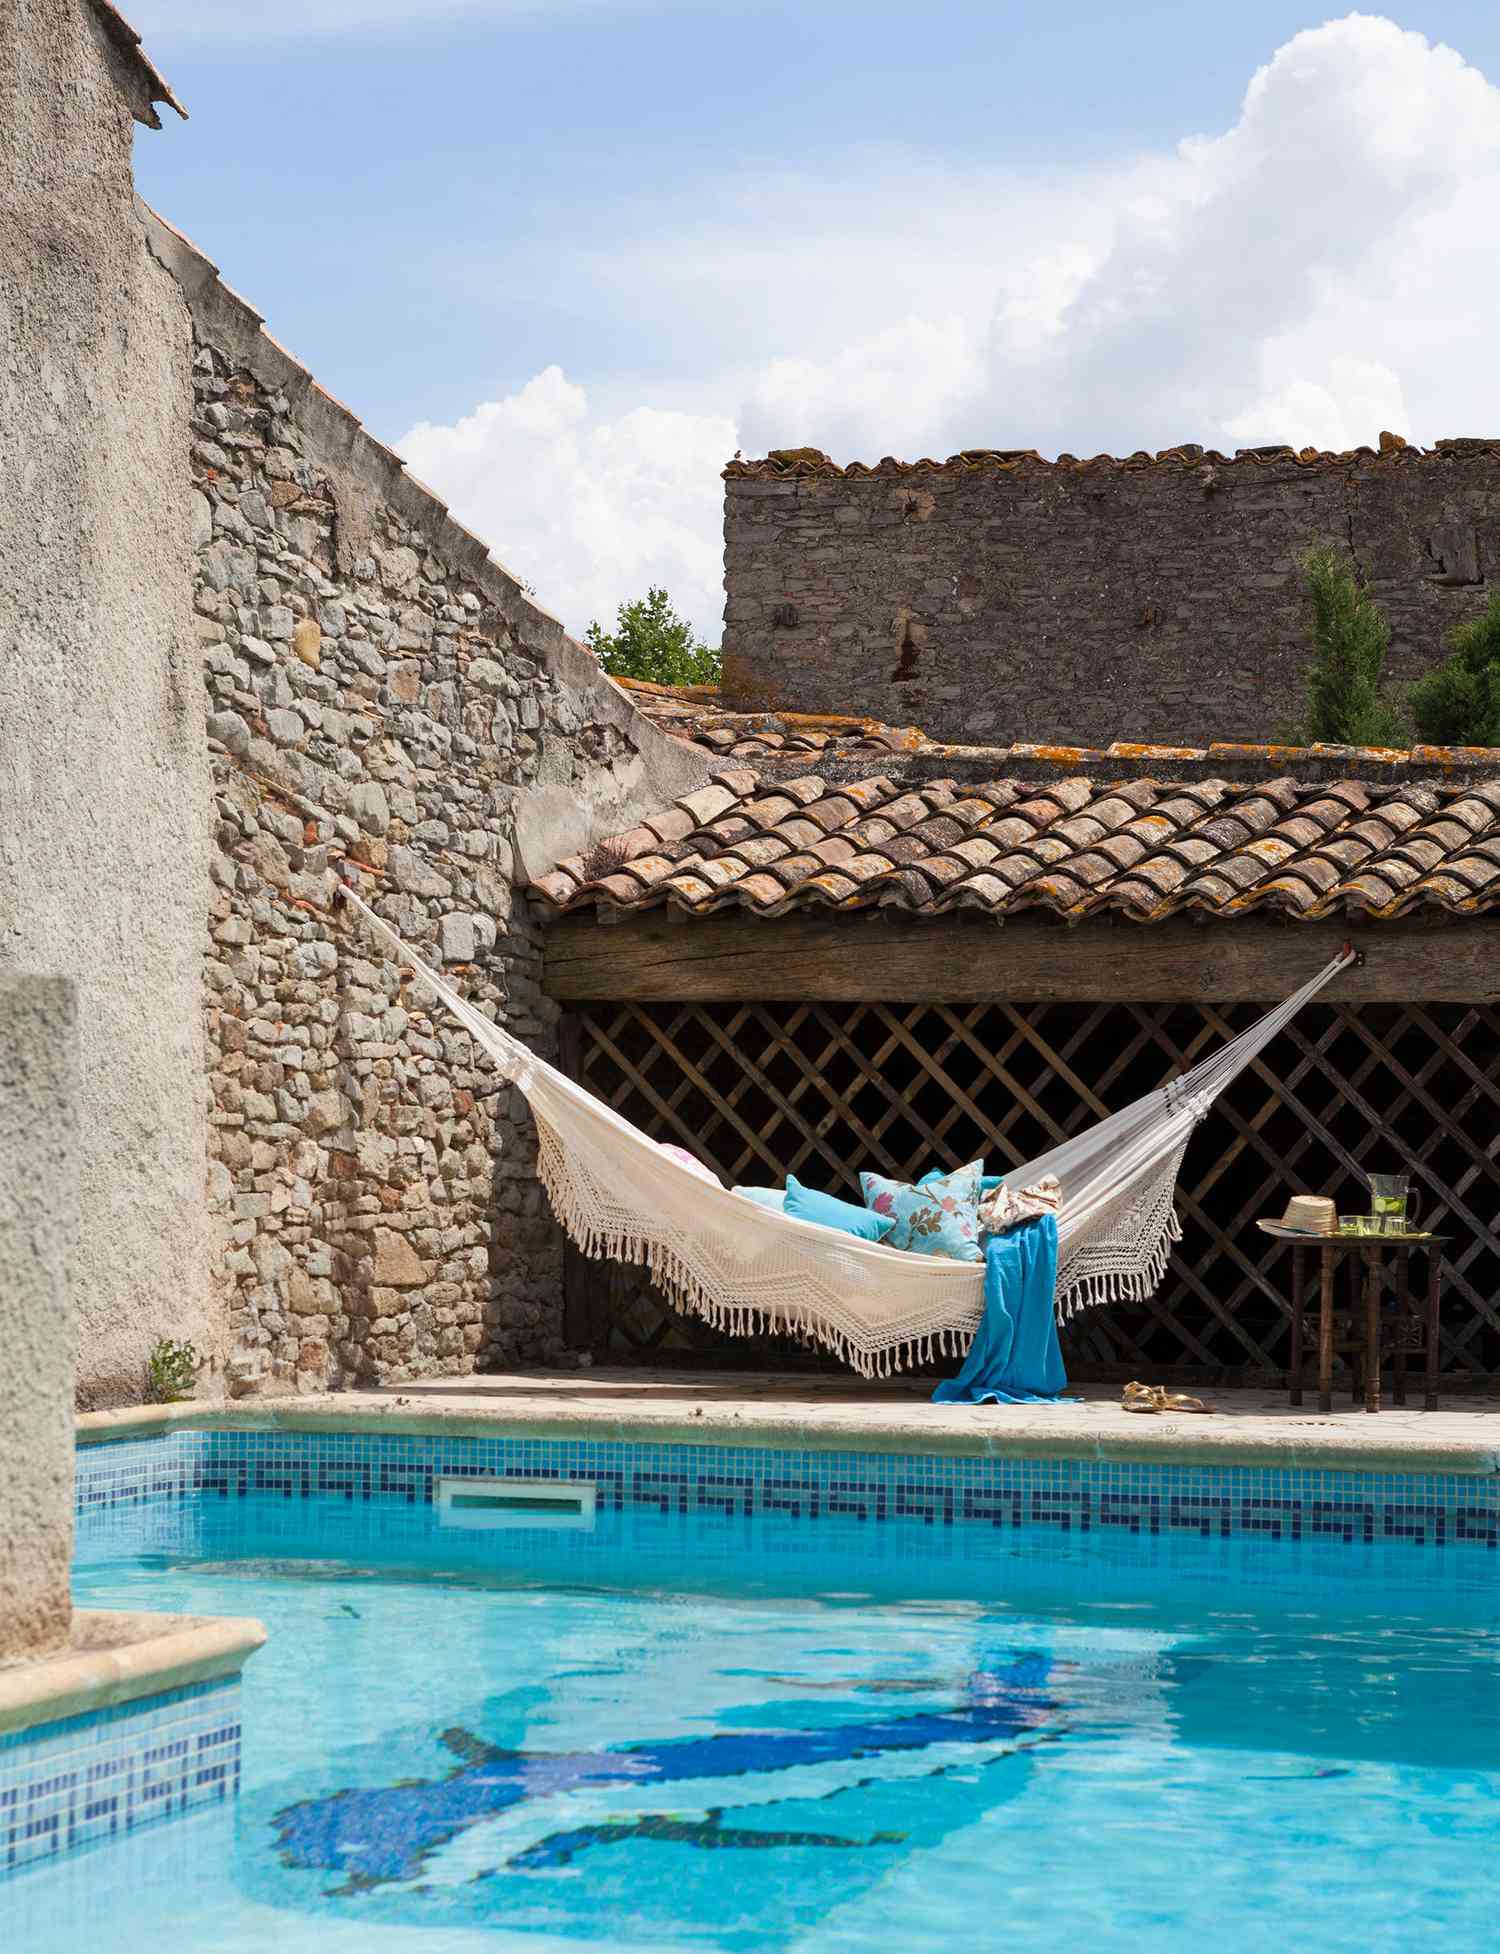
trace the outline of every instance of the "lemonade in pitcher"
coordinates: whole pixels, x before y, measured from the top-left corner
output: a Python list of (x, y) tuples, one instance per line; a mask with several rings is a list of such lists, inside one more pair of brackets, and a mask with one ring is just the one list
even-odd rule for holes
[(1384, 1234), (1399, 1235), (1416, 1231), (1416, 1210), (1410, 1192), (1410, 1178), (1408, 1174), (1388, 1175), (1367, 1174), (1372, 1199), (1372, 1212), (1376, 1228)]

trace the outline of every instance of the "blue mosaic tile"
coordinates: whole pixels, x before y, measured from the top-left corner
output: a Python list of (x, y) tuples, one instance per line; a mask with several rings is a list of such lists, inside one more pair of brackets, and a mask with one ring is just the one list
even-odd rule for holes
[(782, 1515), (812, 1523), (824, 1515), (920, 1524), (931, 1529), (1037, 1527), (1065, 1534), (1106, 1530), (1135, 1537), (1179, 1534), (1293, 1543), (1308, 1537), (1356, 1544), (1401, 1543), (1416, 1548), (1495, 1547), (1500, 1537), (1500, 1477), (1042, 1459), (777, 1450), (704, 1444), (618, 1443), (588, 1439), (492, 1438), (215, 1430), (191, 1431), (81, 1448), (78, 1463), (79, 1511), (260, 1496), (297, 1502), (312, 1498), (427, 1506), (440, 1475), (585, 1480), (596, 1485), (602, 1511), (649, 1510), (664, 1515)]
[(0, 1736), (0, 1877), (232, 1798), (239, 1792), (241, 1731), (240, 1686), (235, 1680), (188, 1686), (131, 1703)]

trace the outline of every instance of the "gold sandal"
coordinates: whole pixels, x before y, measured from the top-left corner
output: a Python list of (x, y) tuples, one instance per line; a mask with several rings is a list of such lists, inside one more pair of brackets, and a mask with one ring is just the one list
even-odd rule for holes
[(1165, 1387), (1132, 1382), (1126, 1385), (1122, 1398), (1122, 1408), (1128, 1411), (1152, 1415), (1170, 1411), (1208, 1415), (1212, 1415), (1209, 1407), (1200, 1399), (1189, 1394), (1168, 1392)]
[(1126, 1384), (1122, 1397), (1122, 1407), (1128, 1411), (1146, 1414), (1157, 1414), (1165, 1409), (1165, 1394), (1161, 1387), (1147, 1385), (1134, 1381)]
[(1173, 1393), (1164, 1393), (1162, 1408), (1166, 1410), (1207, 1415), (1212, 1415), (1211, 1410), (1202, 1400), (1189, 1394)]

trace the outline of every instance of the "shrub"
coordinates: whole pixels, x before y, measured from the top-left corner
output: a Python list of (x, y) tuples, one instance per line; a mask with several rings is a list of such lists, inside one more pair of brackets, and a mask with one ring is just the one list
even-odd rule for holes
[(595, 619), (584, 636), (608, 675), (639, 679), (662, 685), (718, 684), (721, 670), (721, 652), (694, 639), (692, 625), (678, 617), (664, 588), (651, 586), (646, 597), (617, 607), (617, 631), (608, 634)]
[(145, 1400), (149, 1403), (170, 1403), (183, 1401), (191, 1396), (201, 1359), (193, 1345), (163, 1337), (155, 1346), (148, 1361), (146, 1373)]
[(1455, 627), (1448, 639), (1451, 655), (1440, 665), (1415, 682), (1409, 691), (1409, 708), (1419, 736), (1432, 744), (1500, 747), (1500, 592), (1495, 592), (1483, 612)]
[(1399, 744), (1404, 737), (1400, 713), (1380, 689), (1391, 630), (1387, 620), (1348, 561), (1334, 548), (1322, 547), (1311, 551), (1303, 563), (1311, 608), (1312, 663), (1304, 670), (1304, 715), (1295, 733), (1305, 743), (1320, 742), (1378, 747)]

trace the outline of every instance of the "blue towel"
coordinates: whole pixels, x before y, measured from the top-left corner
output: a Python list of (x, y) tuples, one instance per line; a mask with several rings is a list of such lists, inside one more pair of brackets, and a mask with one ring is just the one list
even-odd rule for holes
[(1067, 1382), (1057, 1335), (1054, 1304), (1058, 1249), (1056, 1218), (1048, 1214), (985, 1240), (984, 1313), (959, 1376), (939, 1384), (933, 1394), (933, 1402), (1024, 1403), (1051, 1401), (1061, 1393)]

